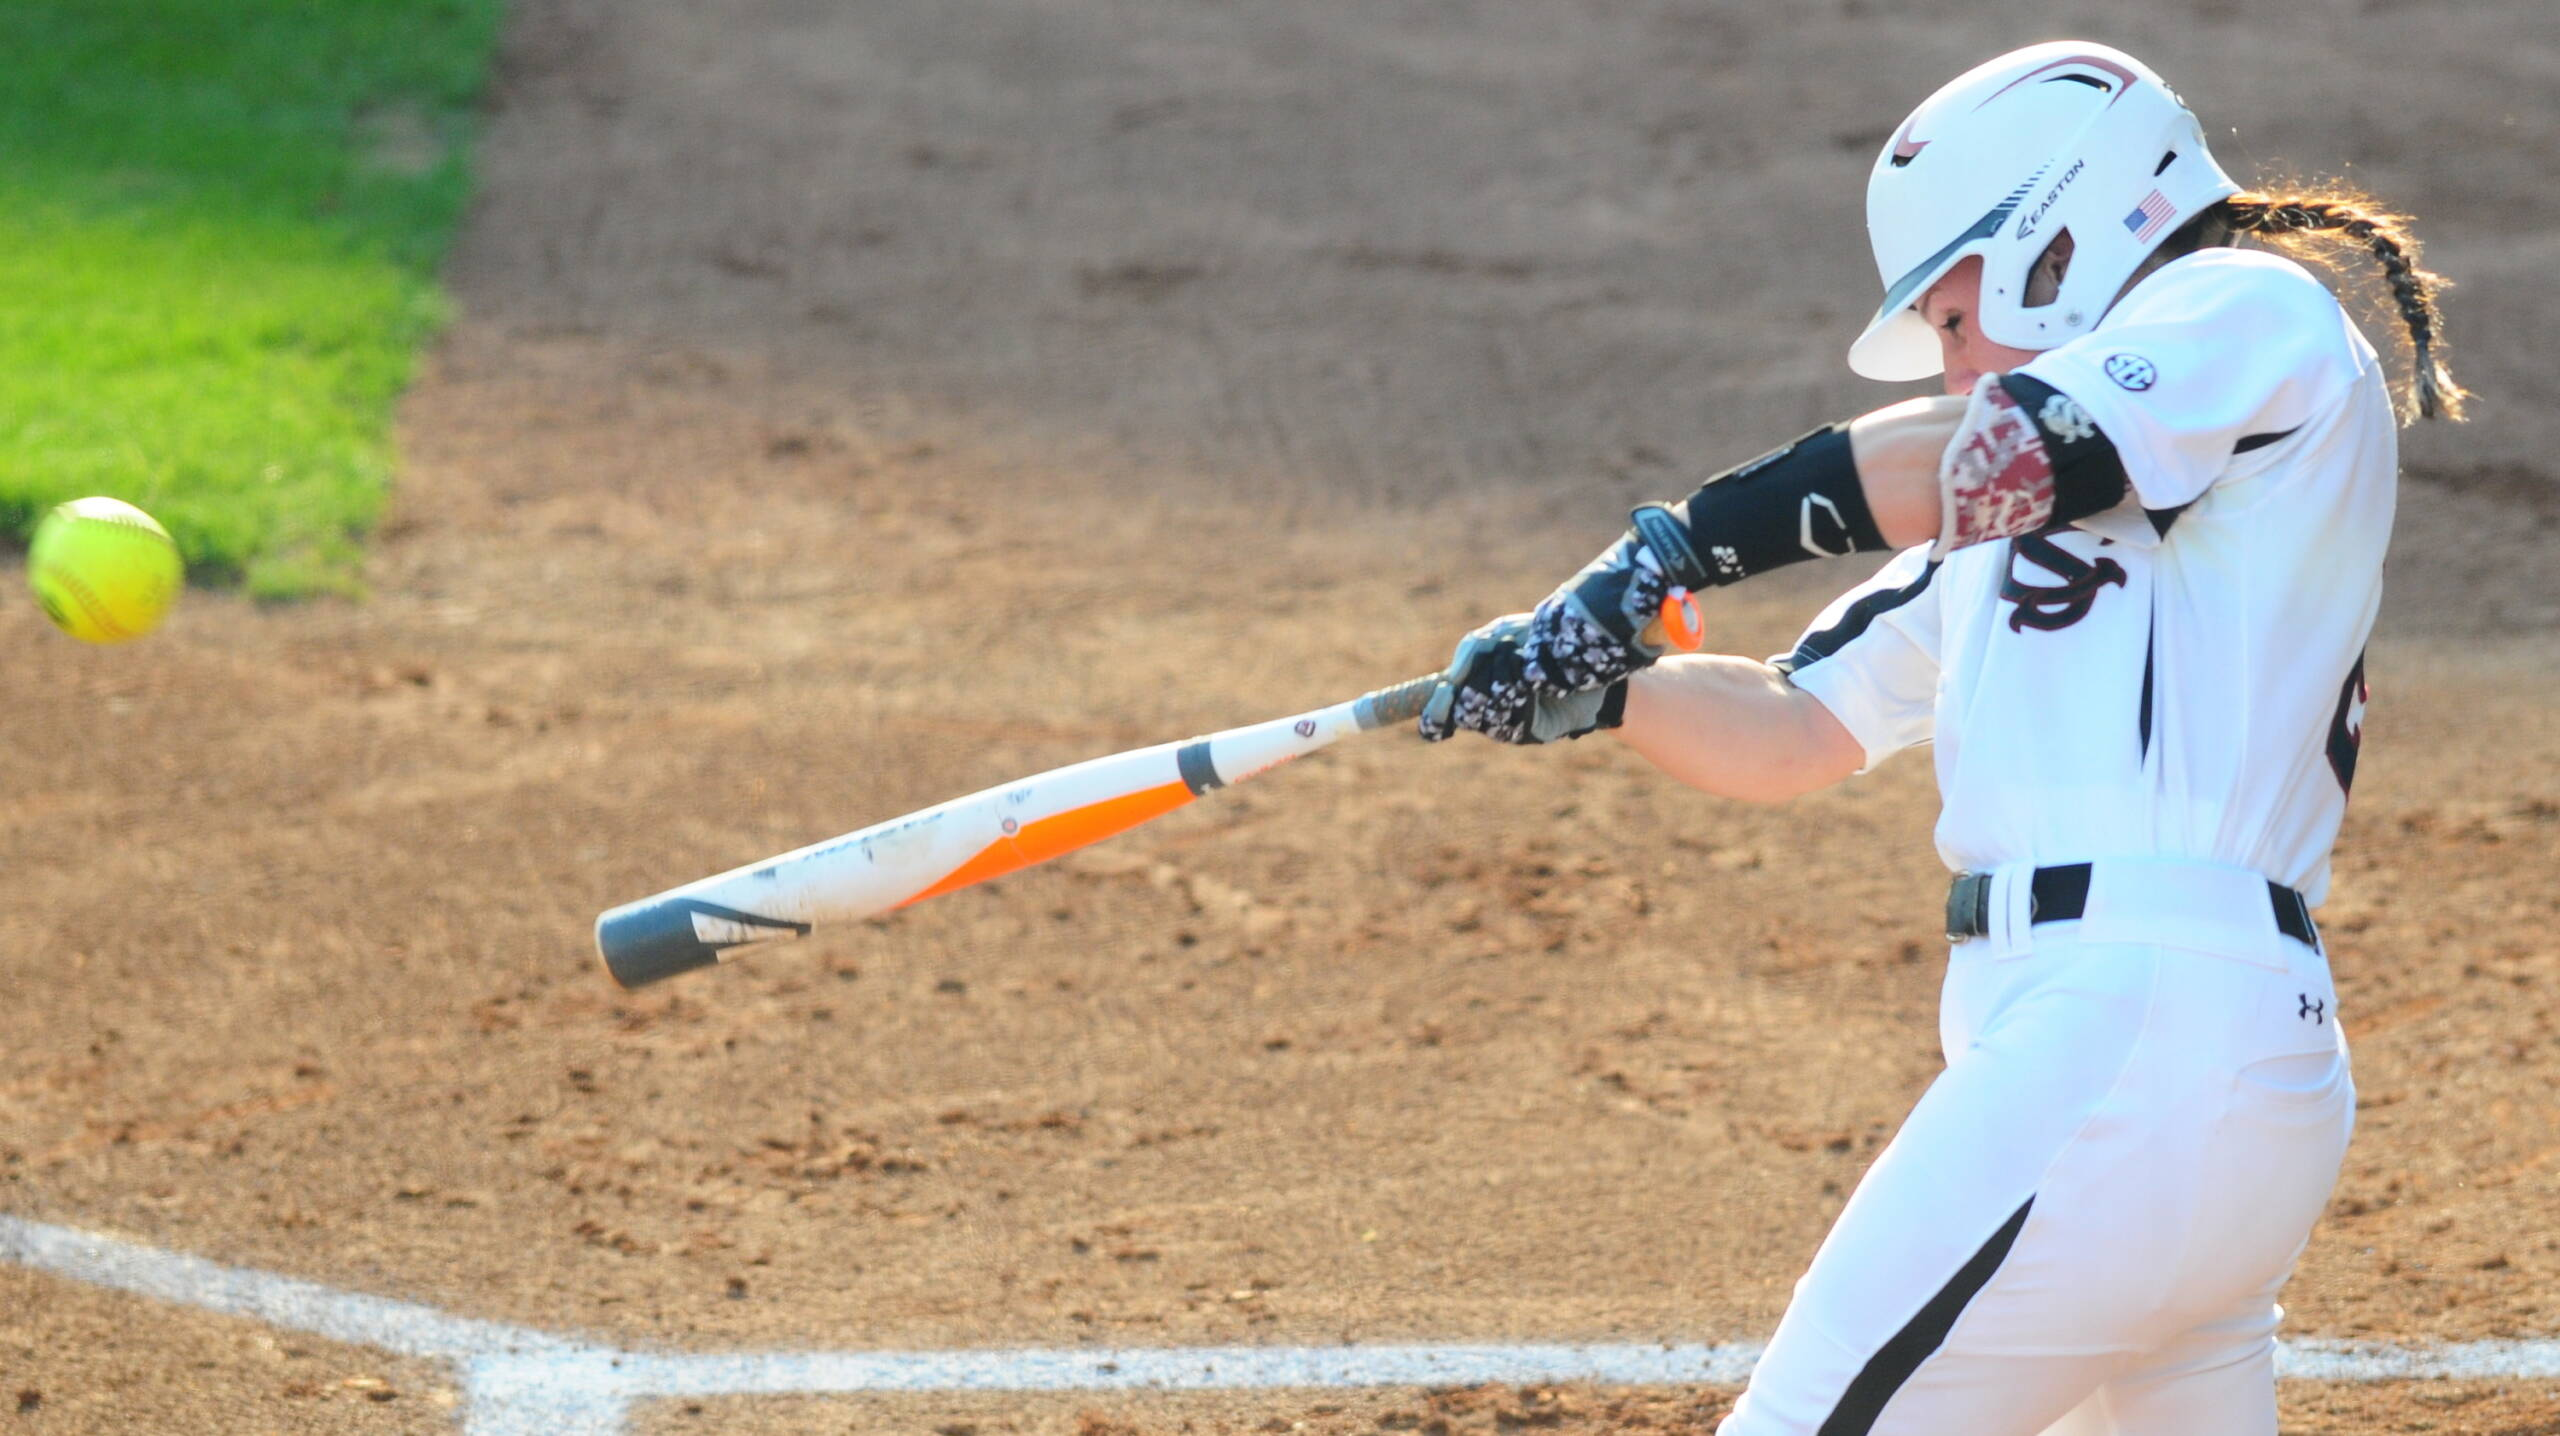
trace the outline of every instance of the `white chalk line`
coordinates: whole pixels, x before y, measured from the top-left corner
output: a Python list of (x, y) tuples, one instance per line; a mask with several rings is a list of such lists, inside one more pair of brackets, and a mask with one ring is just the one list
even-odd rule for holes
[[(283, 1275), (225, 1265), (85, 1231), (0, 1214), (0, 1260), (81, 1282), (411, 1357), (454, 1363), (462, 1376), (467, 1436), (621, 1436), (632, 1402), (651, 1399), (786, 1394), (1179, 1390), (1449, 1386), (1574, 1381), (1616, 1385), (1741, 1384), (1759, 1357), (1760, 1344), (1489, 1344), (973, 1349), (903, 1352), (653, 1353), (447, 1313), (427, 1306), (341, 1290)], [(2416, 1379), (2560, 1379), (2560, 1340), (2512, 1340), (2401, 1344), (2312, 1338), (2281, 1342), (2276, 1361), (2280, 1378), (2317, 1381)]]
[(452, 1315), (426, 1306), (349, 1292), (277, 1274), (234, 1267), (92, 1233), (0, 1214), (0, 1259), (85, 1283), (224, 1314), (251, 1317), (275, 1326), (407, 1356), (448, 1360), (484, 1354), (581, 1349), (583, 1344), (532, 1330)]

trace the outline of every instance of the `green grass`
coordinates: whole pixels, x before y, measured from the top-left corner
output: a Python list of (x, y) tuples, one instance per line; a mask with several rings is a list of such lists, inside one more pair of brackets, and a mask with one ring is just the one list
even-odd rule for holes
[(353, 589), (360, 542), (377, 518), (393, 467), (388, 423), (417, 351), (445, 314), (435, 270), (468, 193), (467, 156), (503, 0), (8, 0), (0, 5), (0, 530), (23, 535), (54, 502), (107, 493), (141, 504), (174, 532), (194, 579), (241, 583), (260, 597)]

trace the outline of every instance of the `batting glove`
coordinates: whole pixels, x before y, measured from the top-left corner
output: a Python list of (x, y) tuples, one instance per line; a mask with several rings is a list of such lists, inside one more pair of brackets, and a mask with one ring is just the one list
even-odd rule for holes
[(1541, 693), (1556, 696), (1600, 690), (1652, 665), (1667, 651), (1641, 637), (1677, 581), (1667, 570), (1659, 544), (1668, 541), (1677, 548), (1676, 563), (1689, 551), (1685, 534), (1663, 532), (1664, 522), (1677, 528), (1677, 521), (1657, 505), (1636, 510), (1634, 528), (1536, 607), (1521, 642), (1525, 679)]
[(1522, 745), (1543, 744), (1621, 725), (1626, 685), (1619, 681), (1592, 691), (1563, 694), (1544, 692), (1527, 674), (1523, 643), (1534, 621), (1531, 615), (1511, 615), (1477, 629), (1459, 642), (1442, 680), (1420, 715), (1418, 730), (1427, 741), (1443, 741), (1461, 731), (1477, 732), (1498, 742)]

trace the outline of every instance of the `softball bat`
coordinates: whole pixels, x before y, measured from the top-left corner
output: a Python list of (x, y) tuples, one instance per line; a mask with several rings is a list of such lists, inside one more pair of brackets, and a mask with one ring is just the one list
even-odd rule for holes
[[(741, 946), (806, 935), (818, 925), (878, 916), (1081, 849), (1354, 734), (1407, 722), (1417, 717), (1443, 676), (1434, 673), (1309, 712), (1077, 763), (969, 795), (611, 909), (595, 923), (595, 942), (610, 977), (628, 990), (719, 962)], [(1700, 637), (1695, 606), (1686, 593), (1674, 593), (1646, 635), (1649, 641), (1690, 651)]]

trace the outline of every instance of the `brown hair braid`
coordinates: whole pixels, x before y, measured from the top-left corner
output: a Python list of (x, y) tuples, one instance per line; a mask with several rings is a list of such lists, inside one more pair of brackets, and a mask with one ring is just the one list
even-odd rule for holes
[(2235, 234), (2251, 234), (2270, 240), (2296, 258), (2327, 264), (2333, 255), (2315, 250), (2315, 245), (2334, 250), (2352, 245), (2367, 249), (2381, 266), (2396, 310), (2409, 338), (2413, 373), (2402, 413), (2462, 420), (2468, 392), (2454, 381), (2441, 356), (2443, 322), (2434, 296), (2451, 282), (2419, 265), (2419, 243), (2407, 227), (2408, 217), (2385, 210), (2362, 193), (2325, 187), (2315, 192), (2282, 195), (2248, 191), (2230, 197), (2208, 213)]

